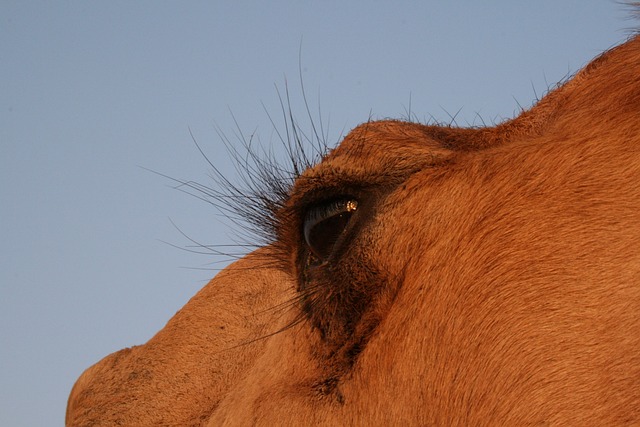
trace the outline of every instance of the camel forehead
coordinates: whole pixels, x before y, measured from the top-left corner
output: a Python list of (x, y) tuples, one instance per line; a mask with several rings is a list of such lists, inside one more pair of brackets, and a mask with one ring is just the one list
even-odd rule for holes
[(350, 161), (375, 161), (379, 162), (386, 157), (400, 157), (404, 155), (424, 153), (444, 153), (448, 151), (435, 139), (428, 132), (429, 127), (418, 123), (406, 122), (391, 120), (384, 120), (364, 123), (352, 130), (344, 139), (327, 157), (326, 161), (337, 162), (343, 159)]
[(301, 186), (305, 187), (311, 183), (320, 187), (333, 181), (338, 180), (342, 182), (375, 185), (377, 181), (381, 182), (403, 178), (417, 171), (451, 157), (453, 153), (430, 135), (429, 127), (416, 123), (387, 120), (370, 122), (359, 125), (348, 134), (339, 145), (326, 156), (321, 163), (305, 171), (296, 184), (294, 195)]

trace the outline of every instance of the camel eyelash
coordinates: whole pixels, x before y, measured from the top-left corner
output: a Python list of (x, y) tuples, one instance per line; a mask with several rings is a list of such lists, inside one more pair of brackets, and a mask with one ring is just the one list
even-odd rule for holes
[(294, 118), (287, 95), (286, 103), (281, 99), (281, 105), (283, 124), (278, 128), (273, 119), (269, 116), (277, 136), (280, 141), (282, 156), (277, 157), (269, 151), (252, 143), (251, 139), (246, 139), (238, 127), (233, 142), (220, 128), (216, 130), (236, 168), (237, 176), (232, 180), (219, 170), (194, 138), (194, 143), (211, 169), (211, 177), (214, 181), (213, 185), (205, 185), (190, 181), (173, 180), (179, 183), (179, 189), (188, 193), (210, 204), (232, 223), (239, 251), (231, 255), (228, 250), (218, 250), (216, 245), (206, 245), (213, 253), (233, 259), (237, 259), (260, 247), (272, 245), (276, 248), (276, 263), (281, 266), (289, 262), (286, 252), (291, 242), (283, 241), (283, 231), (288, 225), (290, 215), (303, 215), (296, 209), (290, 210), (287, 206), (294, 183), (304, 171), (320, 162), (328, 152), (327, 136), (316, 129), (322, 129), (321, 120), (317, 127), (307, 110), (311, 132), (305, 133)]

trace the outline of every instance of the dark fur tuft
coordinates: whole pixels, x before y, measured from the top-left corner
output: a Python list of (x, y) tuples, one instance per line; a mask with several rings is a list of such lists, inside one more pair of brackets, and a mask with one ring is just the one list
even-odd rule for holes
[(293, 113), (288, 86), (285, 81), (285, 96), (276, 88), (281, 108), (279, 122), (265, 109), (284, 154), (280, 156), (274, 154), (274, 150), (255, 143), (254, 135), (246, 136), (235, 118), (236, 129), (232, 138), (217, 126), (216, 130), (237, 172), (237, 181), (225, 176), (208, 155), (192, 134), (195, 145), (210, 167), (213, 184), (202, 184), (194, 181), (177, 179), (162, 175), (177, 183), (176, 188), (210, 204), (224, 217), (234, 225), (236, 240), (235, 245), (205, 245), (180, 232), (199, 248), (195, 252), (222, 257), (226, 260), (235, 260), (258, 248), (276, 243), (280, 220), (277, 214), (283, 207), (288, 198), (294, 182), (304, 171), (320, 161), (329, 151), (327, 131), (324, 127), (319, 110), (315, 121), (302, 86), (302, 92), (308, 123), (302, 124)]

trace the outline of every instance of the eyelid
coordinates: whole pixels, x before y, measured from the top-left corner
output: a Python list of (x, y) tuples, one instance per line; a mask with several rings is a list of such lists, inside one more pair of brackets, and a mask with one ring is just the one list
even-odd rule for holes
[(306, 213), (303, 223), (303, 231), (304, 237), (308, 242), (311, 229), (324, 220), (340, 213), (352, 213), (357, 209), (358, 203), (356, 199), (352, 197), (341, 197), (335, 200), (326, 202), (323, 204), (318, 204), (309, 208)]

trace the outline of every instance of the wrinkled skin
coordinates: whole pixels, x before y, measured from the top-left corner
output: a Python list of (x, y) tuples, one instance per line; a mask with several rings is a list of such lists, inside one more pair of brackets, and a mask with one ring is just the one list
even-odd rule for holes
[[(299, 176), (281, 213), (277, 241), (235, 263), (215, 277), (148, 343), (112, 354), (84, 372), (69, 395), (67, 426), (122, 425), (218, 426), (223, 425), (640, 425), (640, 38), (635, 38), (603, 55), (519, 117), (492, 128), (463, 129), (390, 121), (365, 123), (354, 130), (320, 164)], [(318, 262), (302, 236), (306, 211), (343, 195), (359, 203), (331, 251)]]

